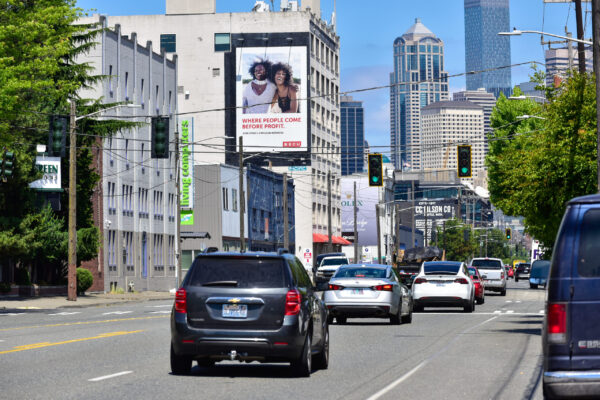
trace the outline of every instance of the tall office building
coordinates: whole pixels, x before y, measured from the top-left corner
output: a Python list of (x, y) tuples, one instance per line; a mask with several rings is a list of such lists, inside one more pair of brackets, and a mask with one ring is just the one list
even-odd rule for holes
[[(569, 56), (569, 50), (567, 47), (551, 49), (547, 49), (545, 52), (546, 76), (546, 86), (553, 86), (556, 78), (565, 79), (567, 71), (578, 68), (579, 65), (577, 47), (575, 46), (571, 48), (571, 53)], [(593, 59), (592, 48), (586, 45), (585, 49), (586, 71), (593, 71)]]
[(497, 98), (501, 92), (508, 97), (511, 92), (511, 68), (495, 69), (502, 66), (507, 66), (511, 64), (510, 45), (510, 38), (506, 36), (499, 36), (497, 32), (506, 32), (510, 30), (509, 5), (509, 0), (464, 0), (465, 48), (465, 59), (466, 71), (478, 71), (492, 69), (488, 71), (467, 75), (466, 80), (466, 90), (476, 90), (483, 87)]
[(350, 96), (342, 96), (340, 100), (341, 120), (341, 171), (342, 175), (350, 175), (354, 173), (363, 171), (364, 163), (364, 159), (363, 155), (364, 151), (364, 109), (361, 101), (356, 101)]
[(488, 150), (488, 140), (492, 130), (490, 120), (492, 111), (496, 104), (496, 99), (494, 95), (488, 92), (483, 88), (479, 88), (478, 90), (457, 92), (453, 94), (453, 101), (469, 101), (482, 107), (484, 115), (484, 154), (487, 154)]
[(448, 99), (448, 91), (447, 74), (444, 70), (444, 42), (438, 38), (417, 18), (414, 24), (401, 36), (394, 41), (394, 71), (390, 75), (390, 112), (392, 161), (396, 169), (408, 169), (417, 170), (421, 169), (421, 154), (420, 109), (431, 103)]

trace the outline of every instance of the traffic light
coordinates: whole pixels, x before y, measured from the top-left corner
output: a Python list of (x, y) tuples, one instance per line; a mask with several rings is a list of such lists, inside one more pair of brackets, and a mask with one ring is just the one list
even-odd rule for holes
[(0, 177), (5, 181), (7, 177), (11, 177), (13, 173), (14, 153), (10, 151), (4, 151), (0, 159)]
[(509, 240), (511, 239), (511, 228), (506, 228), (505, 231), (506, 239)]
[(151, 158), (169, 158), (169, 117), (152, 117), (151, 130)]
[(382, 154), (368, 154), (368, 166), (369, 186), (379, 187), (383, 186), (383, 177)]
[(67, 116), (51, 115), (50, 118), (49, 130), (48, 145), (48, 153), (50, 157), (65, 157), (66, 141), (68, 124), (69, 124)]
[(458, 145), (457, 148), (457, 158), (458, 178), (468, 178), (472, 177), (472, 166), (471, 145)]

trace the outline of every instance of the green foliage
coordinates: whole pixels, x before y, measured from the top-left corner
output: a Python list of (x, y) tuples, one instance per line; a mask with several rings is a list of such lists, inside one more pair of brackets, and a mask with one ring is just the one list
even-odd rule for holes
[(77, 280), (77, 294), (84, 294), (86, 290), (87, 290), (92, 286), (93, 282), (93, 277), (90, 271), (84, 268), (77, 268), (76, 272)]
[(110, 292), (110, 294), (124, 294), (125, 292), (123, 288), (119, 287), (113, 287)]
[(487, 248), (487, 256), (490, 257), (504, 259), (510, 255), (510, 250), (504, 232), (498, 229), (489, 229), (485, 230), (478, 230), (478, 238), (480, 247), (479, 254), (481, 256), (486, 256), (486, 246)]
[(79, 229), (77, 232), (77, 251), (78, 265), (83, 261), (89, 260), (94, 258), (98, 255), (98, 251), (100, 243), (100, 232), (98, 228), (94, 226), (90, 226), (92, 227)]
[(11, 284), (7, 282), (0, 282), (0, 293), (7, 293), (11, 291)]
[[(488, 186), (492, 203), (507, 215), (523, 216), (527, 233), (539, 240), (551, 251), (568, 200), (574, 197), (596, 192), (596, 111), (595, 82), (593, 76), (575, 73), (558, 89), (551, 93), (551, 101), (542, 107), (531, 100), (509, 101), (501, 97), (492, 113), (491, 124), (494, 129), (494, 135), (490, 141), (490, 150), (486, 160), (488, 168)], [(532, 118), (518, 121), (517, 116), (526, 114), (538, 116), (545, 119)]]
[[(474, 255), (478, 249), (478, 242), (473, 233), (470, 226), (464, 225), (457, 219), (446, 221), (445, 228), (437, 226), (438, 245), (446, 250), (446, 259), (454, 261), (466, 261)], [(468, 240), (465, 242), (465, 232), (468, 232)]]

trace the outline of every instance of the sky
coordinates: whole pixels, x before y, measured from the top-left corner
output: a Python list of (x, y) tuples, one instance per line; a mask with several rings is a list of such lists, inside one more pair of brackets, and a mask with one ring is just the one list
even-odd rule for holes
[[(385, 85), (389, 85), (389, 75), (393, 67), (393, 42), (413, 25), (416, 18), (420, 18), (422, 23), (445, 43), (445, 69), (449, 75), (459, 74), (465, 72), (464, 39), (464, 0), (336, 0), (337, 33), (340, 37), (340, 83), (342, 92)], [(522, 30), (534, 30), (565, 36), (565, 28), (576, 36), (575, 8), (573, 4), (544, 4), (543, 0), (510, 0), (510, 26)], [(365, 111), (365, 137), (374, 150), (386, 152), (381, 146), (389, 146), (389, 88), (351, 94), (355, 100), (362, 100)], [(165, 0), (78, 0), (77, 5), (87, 11), (109, 15), (148, 15), (165, 13)], [(525, 34), (511, 37), (511, 64), (535, 61), (544, 63), (544, 47), (540, 42), (541, 36), (537, 34)], [(216, 0), (217, 12), (249, 12), (256, 0)], [(529, 65), (512, 68), (512, 86), (528, 80), (532, 72)], [(329, 22), (334, 8), (334, 0), (321, 0), (321, 18)], [(591, 38), (591, 3), (584, 2), (585, 39)], [(450, 93), (465, 89), (465, 77), (448, 78)], [(279, 9), (280, 0), (274, 0), (275, 10)]]

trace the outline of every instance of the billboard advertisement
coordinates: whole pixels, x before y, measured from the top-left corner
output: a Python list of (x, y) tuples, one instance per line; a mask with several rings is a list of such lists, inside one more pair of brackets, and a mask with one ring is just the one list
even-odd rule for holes
[(353, 240), (354, 230), (354, 182), (356, 182), (357, 228), (358, 242), (359, 246), (373, 246), (378, 244), (377, 237), (377, 231), (376, 212), (375, 208), (379, 198), (378, 187), (369, 187), (368, 182), (368, 177), (360, 179), (350, 179), (342, 178), (341, 183), (341, 210), (342, 236), (348, 240)]
[[(428, 242), (432, 239), (432, 231), (443, 224), (443, 221), (453, 219), (457, 217), (457, 199), (439, 199), (437, 200), (421, 200), (415, 201), (414, 214), (415, 224), (415, 228), (423, 232)], [(410, 227), (412, 223), (412, 202), (399, 202), (400, 206), (400, 221), (402, 225)]]
[(180, 153), (181, 157), (180, 164), (180, 191), (181, 195), (180, 200), (180, 209), (189, 209), (193, 208), (194, 192), (194, 184), (192, 151), (193, 135), (193, 119), (181, 121), (181, 131)]
[(307, 132), (308, 126), (308, 112), (306, 99), (308, 95), (307, 62), (307, 46), (276, 46), (274, 47), (239, 47), (235, 49), (236, 64), (235, 69), (236, 127), (236, 137), (243, 137), (245, 152), (306, 152), (309, 145)]

